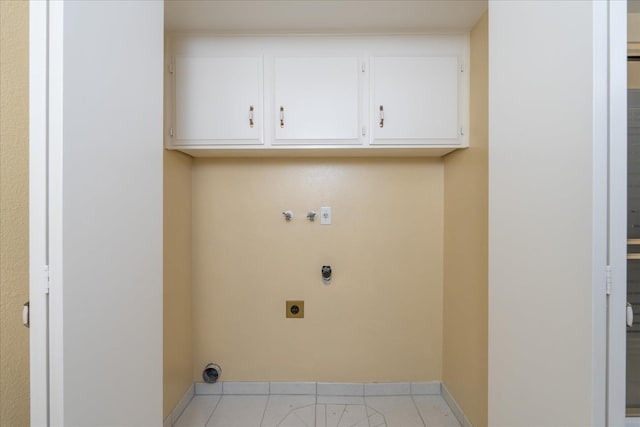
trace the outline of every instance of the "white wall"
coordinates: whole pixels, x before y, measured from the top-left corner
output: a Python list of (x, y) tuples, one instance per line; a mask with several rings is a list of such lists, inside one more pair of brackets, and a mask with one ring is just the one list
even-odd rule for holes
[(489, 425), (493, 427), (541, 426), (578, 426), (597, 425), (592, 423), (592, 266), (593, 224), (592, 205), (594, 146), (592, 109), (593, 105), (592, 3), (584, 1), (491, 1), (489, 8), (489, 142)]
[(52, 3), (51, 100), (51, 229), (52, 425), (79, 426), (159, 426), (162, 422), (162, 238), (163, 3), (154, 1), (84, 2)]

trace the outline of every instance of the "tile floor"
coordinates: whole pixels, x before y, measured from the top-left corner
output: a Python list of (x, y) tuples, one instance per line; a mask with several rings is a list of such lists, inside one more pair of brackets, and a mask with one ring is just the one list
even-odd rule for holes
[(440, 395), (410, 396), (365, 396), (279, 395), (274, 394), (257, 396), (245, 395), (195, 395), (176, 423), (175, 427), (426, 427), (461, 427), (445, 401)]

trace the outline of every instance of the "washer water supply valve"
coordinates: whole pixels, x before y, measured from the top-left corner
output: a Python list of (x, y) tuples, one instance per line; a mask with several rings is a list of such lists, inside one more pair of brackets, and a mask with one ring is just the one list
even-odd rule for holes
[(325, 284), (329, 284), (331, 280), (332, 272), (331, 266), (325, 265), (324, 267), (323, 265), (321, 271), (323, 280)]
[(204, 369), (202, 375), (204, 382), (209, 383), (214, 383), (218, 380), (222, 373), (221, 367), (217, 364), (213, 363), (208, 363)]

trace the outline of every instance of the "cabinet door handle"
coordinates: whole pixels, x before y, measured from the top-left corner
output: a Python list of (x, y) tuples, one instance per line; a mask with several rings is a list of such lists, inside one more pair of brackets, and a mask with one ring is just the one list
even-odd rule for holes
[(384, 127), (384, 110), (383, 105), (380, 105), (379, 109), (380, 113), (380, 116), (379, 127), (382, 128)]
[(253, 117), (254, 107), (253, 105), (250, 105), (249, 110), (249, 124), (250, 128), (253, 128), (254, 126), (254, 121)]
[(283, 128), (284, 128), (284, 107), (282, 106), (280, 106), (280, 127)]

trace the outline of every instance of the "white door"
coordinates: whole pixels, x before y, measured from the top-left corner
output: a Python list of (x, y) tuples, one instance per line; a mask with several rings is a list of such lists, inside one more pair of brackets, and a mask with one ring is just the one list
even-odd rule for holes
[(459, 73), (458, 57), (373, 57), (372, 62), (372, 115), (373, 144), (456, 144), (458, 139), (459, 131), (458, 85)]
[[(32, 315), (36, 327), (31, 337), (32, 426), (158, 426), (162, 424), (162, 208), (163, 67), (163, 2), (147, 1), (108, 2), (36, 1), (31, 2), (30, 168), (31, 172), (30, 295), (37, 300)], [(50, 279), (47, 314), (44, 267), (48, 263)]]
[(309, 58), (293, 57), (289, 58), (275, 58), (274, 63), (275, 86), (274, 91), (274, 111), (273, 124), (275, 131), (275, 144), (296, 144), (300, 143), (323, 144), (359, 144), (360, 106), (360, 75), (359, 60), (355, 57), (319, 57)]
[(175, 82), (175, 145), (214, 144), (262, 144), (262, 59), (257, 57), (176, 57), (174, 70)]

